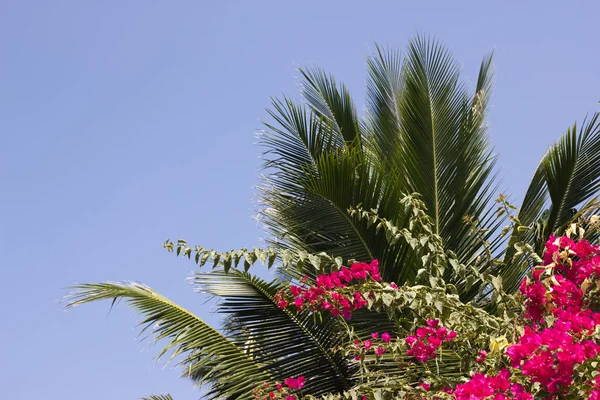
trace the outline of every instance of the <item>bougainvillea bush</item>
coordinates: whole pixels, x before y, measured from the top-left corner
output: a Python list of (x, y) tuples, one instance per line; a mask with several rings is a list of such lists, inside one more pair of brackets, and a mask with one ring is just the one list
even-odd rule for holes
[[(398, 329), (392, 332), (372, 332), (369, 337), (359, 337), (350, 330), (344, 353), (359, 365), (360, 383), (351, 391), (325, 396), (330, 399), (339, 398), (383, 399), (392, 398), (421, 399), (577, 399), (581, 398), (600, 399), (600, 312), (598, 297), (600, 289), (600, 246), (566, 236), (548, 238), (542, 263), (521, 284), (518, 295), (504, 297), (504, 303), (513, 310), (498, 317), (479, 308), (461, 302), (457, 295), (449, 294), (443, 284), (435, 288), (423, 286), (402, 286), (380, 281), (377, 259), (367, 263), (357, 262), (326, 274), (320, 274), (313, 283), (307, 278), (277, 294), (278, 305), (316, 314), (327, 314), (350, 322), (355, 313), (365, 311), (386, 313)], [(283, 382), (263, 382), (256, 387), (256, 398), (282, 398), (288, 400), (303, 397), (302, 390), (311, 385), (301, 377), (291, 377)]]

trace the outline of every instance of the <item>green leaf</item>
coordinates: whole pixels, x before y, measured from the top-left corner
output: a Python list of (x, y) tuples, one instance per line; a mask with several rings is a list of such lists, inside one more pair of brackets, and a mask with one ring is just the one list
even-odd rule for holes
[(381, 297), (383, 302), (386, 306), (390, 306), (392, 303), (394, 299), (394, 298), (391, 294), (387, 293), (383, 293)]
[(338, 256), (339, 257), (335, 257), (335, 263), (337, 267), (338, 270), (342, 268), (343, 262), (343, 258)]
[(320, 271), (321, 269), (321, 257), (317, 255), (311, 255), (313, 254), (307, 256), (310, 262), (314, 267), (316, 271)]

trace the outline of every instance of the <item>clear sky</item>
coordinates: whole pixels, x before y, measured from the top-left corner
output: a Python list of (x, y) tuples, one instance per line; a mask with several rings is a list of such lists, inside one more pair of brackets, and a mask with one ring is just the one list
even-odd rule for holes
[(68, 285), (83, 281), (140, 280), (212, 322), (209, 309), (184, 281), (193, 264), (166, 253), (160, 246), (166, 238), (185, 238), (194, 243), (225, 250), (260, 244), (263, 234), (252, 217), (256, 206), (252, 187), (258, 182), (261, 149), (253, 144), (271, 96), (297, 93), (295, 65), (313, 63), (328, 69), (353, 90), (358, 105), (364, 106), (365, 56), (376, 42), (402, 47), (418, 32), (439, 37), (463, 64), (465, 77), (474, 84), (480, 58), (493, 49), (496, 53), (496, 88), (489, 121), (505, 189), (520, 199), (534, 169), (547, 146), (573, 122), (600, 108), (600, 57), (598, 25), (599, 1), (388, 1), (101, 1), (49, 1), (1, 0), (0, 5), (0, 291), (3, 313), (0, 324), (2, 398), (11, 399), (135, 399), (151, 393), (170, 392), (178, 400), (199, 398), (189, 382), (178, 378), (178, 370), (153, 362), (155, 348), (137, 340), (136, 319), (125, 307), (118, 307), (108, 316), (109, 303), (96, 304), (63, 313), (57, 303)]

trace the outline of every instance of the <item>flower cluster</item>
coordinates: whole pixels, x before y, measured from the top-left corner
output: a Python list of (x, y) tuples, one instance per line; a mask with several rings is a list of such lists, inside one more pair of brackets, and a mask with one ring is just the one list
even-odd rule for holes
[(592, 385), (593, 385), (593, 389), (590, 393), (589, 397), (587, 398), (590, 400), (600, 400), (600, 375), (593, 380), (593, 382), (586, 382), (587, 384)]
[(373, 351), (376, 356), (379, 357), (386, 353), (388, 349), (385, 346), (386, 344), (391, 342), (391, 335), (386, 332), (380, 335), (379, 333), (375, 332), (371, 334), (371, 339), (366, 340), (362, 341), (356, 338), (353, 343), (356, 350), (358, 350), (358, 354), (353, 358), (356, 360), (361, 360), (362, 357), (370, 351)]
[(587, 360), (595, 358), (600, 351), (600, 346), (596, 345), (593, 340), (584, 340), (577, 342), (575, 336), (570, 332), (566, 330), (568, 325), (561, 320), (552, 327), (544, 329), (538, 332), (527, 326), (518, 343), (508, 348), (507, 353), (511, 360), (513, 368), (520, 368), (524, 376), (530, 377), (532, 383), (538, 382), (551, 394), (556, 393), (562, 388), (566, 388), (572, 383), (574, 366)]
[(298, 398), (296, 395), (291, 393), (292, 390), (298, 390), (304, 388), (305, 376), (300, 376), (296, 378), (290, 377), (285, 379), (283, 384), (278, 382), (276, 383), (274, 388), (267, 382), (263, 383), (262, 387), (256, 387), (254, 390), (254, 397), (257, 399), (271, 400), (272, 399), (297, 400)]
[[(524, 279), (520, 286), (520, 292), (525, 297), (526, 318), (531, 322), (531, 326), (524, 326), (524, 332), (517, 343), (507, 348), (506, 353), (510, 359), (512, 367), (520, 370), (522, 375), (528, 378), (531, 384), (539, 384), (542, 390), (552, 395), (566, 393), (574, 382), (576, 367), (590, 361), (596, 360), (600, 352), (600, 348), (593, 336), (596, 326), (600, 325), (600, 313), (594, 312), (589, 307), (592, 301), (588, 294), (592, 282), (596, 281), (600, 271), (600, 259), (597, 246), (593, 246), (584, 240), (576, 241), (564, 236), (559, 238), (553, 237), (547, 242), (544, 257), (545, 265), (534, 270), (531, 279)], [(591, 399), (594, 395), (595, 391), (589, 394)]]
[(478, 355), (475, 360), (478, 363), (482, 363), (484, 362), (487, 355), (487, 351), (486, 350), (482, 350), (478, 352)]
[(304, 385), (305, 380), (304, 376), (300, 376), (297, 378), (293, 378), (291, 377), (284, 380), (285, 385), (289, 387), (291, 389), (301, 389)]
[(456, 336), (456, 331), (449, 331), (444, 327), (439, 327), (439, 320), (429, 319), (427, 322), (427, 327), (421, 327), (416, 330), (416, 335), (407, 337), (406, 342), (410, 348), (407, 352), (407, 355), (415, 357), (415, 359), (426, 362), (431, 358), (435, 358), (436, 350), (442, 345), (443, 341), (452, 341)]
[(347, 293), (342, 294), (339, 290), (347, 287), (351, 284), (370, 279), (374, 281), (381, 281), (377, 259), (367, 263), (355, 263), (349, 267), (343, 267), (338, 271), (334, 271), (328, 274), (318, 275), (314, 286), (290, 286), (289, 291), (283, 290), (277, 293), (275, 300), (280, 308), (284, 308), (292, 304), (300, 311), (306, 309), (312, 312), (323, 310), (329, 311), (335, 317), (341, 315), (346, 319), (351, 320), (352, 312), (366, 306), (367, 302), (361, 293), (351, 290)]
[(511, 383), (509, 379), (511, 374), (508, 370), (503, 369), (495, 376), (489, 376), (479, 373), (473, 375), (469, 381), (463, 384), (459, 384), (454, 391), (452, 391), (456, 400), (469, 400), (486, 399), (503, 400), (507, 399), (526, 400), (533, 400), (532, 394), (525, 391), (522, 385), (515, 383)]

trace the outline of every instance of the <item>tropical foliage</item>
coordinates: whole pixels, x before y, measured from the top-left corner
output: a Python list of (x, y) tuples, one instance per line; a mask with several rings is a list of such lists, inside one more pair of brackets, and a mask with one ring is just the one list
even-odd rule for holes
[[(497, 317), (477, 307), (462, 303), (457, 295), (449, 294), (442, 280), (437, 287), (397, 285), (381, 282), (377, 263), (355, 263), (350, 267), (319, 275), (314, 285), (292, 286), (280, 294), (281, 307), (294, 307), (298, 310), (335, 315), (341, 309), (345, 319), (351, 319), (352, 313), (361, 308), (385, 314), (395, 322), (397, 338), (387, 333), (373, 332), (367, 337), (359, 337), (350, 329), (344, 350), (360, 367), (359, 382), (347, 392), (327, 395), (326, 399), (362, 398), (389, 399), (455, 399), (459, 400), (506, 399), (600, 399), (600, 319), (598, 295), (600, 291), (600, 247), (583, 240), (584, 229), (573, 224), (562, 237), (551, 236), (545, 246), (543, 264), (534, 268), (532, 277), (522, 280), (518, 295), (506, 295), (499, 286), (496, 302), (509, 306)], [(269, 398), (297, 398), (288, 394), (293, 388), (286, 383), (289, 389), (277, 384), (257, 388), (257, 394)]]
[[(404, 340), (417, 325), (432, 317), (450, 328), (454, 326), (443, 310), (454, 310), (454, 318), (480, 318), (481, 327), (474, 326), (466, 336), (483, 350), (489, 338), (514, 335), (514, 328), (502, 327), (502, 318), (517, 318), (520, 306), (513, 297), (531, 267), (540, 263), (547, 236), (563, 233), (572, 221), (581, 221), (588, 241), (599, 237), (588, 221), (597, 209), (597, 194), (600, 183), (600, 122), (598, 114), (569, 129), (545, 154), (535, 172), (517, 214), (505, 195), (498, 198), (495, 159), (490, 149), (485, 118), (492, 85), (492, 55), (484, 57), (473, 92), (460, 79), (460, 66), (440, 43), (420, 37), (412, 41), (404, 55), (377, 47), (374, 55), (368, 57), (367, 114), (360, 117), (347, 88), (319, 69), (302, 69), (302, 102), (286, 98), (273, 100), (271, 120), (260, 134), (260, 144), (266, 148), (265, 177), (259, 189), (260, 218), (270, 236), (268, 248), (222, 252), (189, 245), (183, 240), (165, 243), (166, 249), (195, 260), (200, 267), (210, 262), (213, 270), (195, 272), (190, 279), (197, 290), (221, 298), (217, 311), (226, 314), (222, 330), (217, 330), (144, 285), (128, 283), (80, 284), (69, 297), (69, 306), (105, 299), (123, 299), (143, 316), (143, 330), (150, 329), (156, 340), (167, 342), (158, 355), (179, 359), (186, 377), (209, 388), (207, 398), (255, 398), (257, 385), (304, 377), (302, 384), (290, 381), (286, 388), (304, 386), (300, 394), (317, 396), (332, 393), (352, 393), (368, 379), (369, 385), (402, 392), (418, 383), (435, 367), (437, 375), (455, 381), (467, 378), (472, 364), (465, 365), (457, 344), (452, 354), (441, 352), (444, 362), (436, 358), (410, 374), (399, 368), (391, 350), (380, 358), (355, 360), (348, 348), (349, 335), (362, 343), (373, 333), (388, 332)], [(289, 284), (314, 286), (318, 276), (354, 265), (354, 260), (378, 260), (379, 281), (368, 281), (381, 287), (367, 287), (366, 306), (354, 309), (349, 321), (310, 306), (280, 305)], [(269, 283), (249, 273), (249, 268), (258, 261), (277, 268), (280, 278)], [(423, 299), (413, 313), (406, 316), (398, 302), (400, 292)], [(383, 381), (371, 379), (371, 362), (386, 375)], [(403, 290), (389, 292), (392, 284)]]

